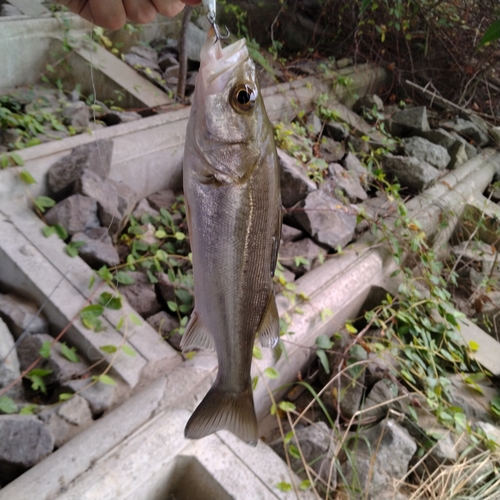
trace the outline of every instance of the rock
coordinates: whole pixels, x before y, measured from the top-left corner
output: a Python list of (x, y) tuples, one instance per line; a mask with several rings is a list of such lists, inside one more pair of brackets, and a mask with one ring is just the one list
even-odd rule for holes
[(365, 400), (363, 407), (362, 418), (377, 418), (385, 417), (390, 409), (394, 407), (392, 400), (398, 396), (398, 388), (393, 382), (387, 379), (380, 380), (373, 386)]
[(86, 130), (89, 126), (90, 122), (90, 110), (88, 106), (82, 101), (76, 101), (78, 102), (71, 103), (63, 109), (61, 114), (65, 125), (73, 127), (77, 132), (82, 132)]
[(359, 214), (365, 217), (356, 225), (356, 233), (358, 234), (364, 231), (370, 227), (372, 223), (381, 219), (386, 219), (392, 216), (393, 218), (397, 213), (397, 203), (394, 199), (390, 201), (385, 193), (378, 192), (377, 196), (368, 199), (359, 204)]
[(452, 130), (459, 134), (467, 140), (465, 141), (472, 141), (478, 146), (485, 146), (489, 141), (488, 137), (476, 124), (471, 121), (460, 118), (456, 118), (453, 120), (449, 120), (440, 124), (443, 128), (447, 128)]
[(360, 181), (366, 190), (369, 182), (369, 173), (367, 169), (361, 162), (353, 153), (349, 152), (343, 159), (341, 163), (348, 171), (356, 173), (358, 176)]
[(468, 159), (471, 159), (478, 154), (477, 149), (457, 133), (455, 132), (451, 132), (452, 137), (453, 137), (464, 145)]
[(99, 269), (104, 265), (108, 267), (113, 267), (119, 265), (120, 261), (118, 253), (110, 241), (107, 242), (101, 241), (99, 237), (95, 238), (88, 236), (88, 232), (96, 230), (88, 230), (84, 233), (76, 233), (71, 239), (72, 242), (85, 242), (83, 246), (78, 247), (78, 254), (89, 266), (95, 269)]
[(178, 319), (161, 310), (160, 312), (147, 318), (147, 322), (177, 351), (181, 351), (180, 343), (183, 336), (177, 331), (173, 331), (178, 329), (180, 325)]
[(446, 148), (435, 144), (421, 137), (417, 136), (403, 139), (403, 145), (405, 152), (408, 156), (412, 156), (426, 162), (440, 170), (445, 169), (449, 163), (451, 159)]
[(295, 241), (299, 240), (300, 239), (304, 236), (304, 234), (301, 230), (285, 224), (282, 225), (281, 237), (281, 241), (284, 243)]
[(85, 169), (91, 170), (104, 179), (108, 177), (110, 171), (113, 148), (113, 141), (110, 139), (102, 139), (83, 145), (79, 146), (73, 149), (72, 153), (60, 159), (48, 169), (47, 178), (48, 186), (53, 194), (57, 199), (61, 199), (69, 194), (73, 191), (75, 183)]
[[(328, 163), (340, 162), (344, 158), (346, 154), (346, 150), (344, 145), (340, 143), (335, 141), (329, 137), (322, 137), (319, 148), (320, 153), (323, 159)], [(349, 136), (350, 139), (352, 136)]]
[[(13, 382), (18, 380), (21, 382), (21, 374), (19, 361), (13, 337), (7, 326), (0, 317), (0, 389), (5, 388)], [(15, 399), (21, 398), (23, 393), (22, 384), (18, 383), (7, 391), (6, 395)]]
[(112, 235), (117, 234), (121, 228), (122, 218), (119, 208), (119, 199), (115, 184), (105, 179), (101, 179), (97, 174), (89, 170), (84, 170), (82, 174), (76, 183), (75, 188), (75, 193), (89, 197), (97, 202), (98, 216), (102, 226), (108, 229)]
[(371, 113), (374, 108), (377, 112), (382, 112), (384, 108), (384, 104), (381, 98), (375, 94), (371, 94), (359, 98), (353, 105), (352, 110), (356, 113), (363, 115), (364, 112)]
[(321, 133), (323, 129), (323, 125), (321, 120), (314, 111), (308, 115), (306, 123), (306, 129), (308, 133), (311, 137), (317, 137)]
[(90, 228), (94, 228), (99, 227), (100, 223), (97, 214), (97, 202), (93, 199), (79, 194), (75, 194), (65, 199), (52, 208), (46, 213), (45, 218), (48, 225), (59, 224), (65, 228), (69, 235), (72, 235)]
[(455, 142), (449, 150), (450, 158), (450, 162), (448, 166), (449, 169), (455, 169), (468, 161), (467, 151), (466, 150), (465, 143), (461, 142), (462, 141), (455, 140)]
[(343, 141), (349, 136), (349, 132), (347, 128), (343, 125), (339, 123), (333, 122), (326, 122), (324, 129), (324, 135), (336, 141)]
[(87, 229), (83, 234), (92, 240), (97, 240), (107, 244), (111, 244), (112, 240), (108, 228), (99, 227), (97, 228)]
[(500, 448), (500, 429), (492, 424), (487, 422), (482, 422), (480, 421), (475, 424), (485, 435), (489, 441), (493, 441)]
[(6, 324), (16, 341), (25, 330), (31, 334), (36, 333), (45, 333), (49, 331), (49, 325), (43, 314), (38, 314), (38, 308), (33, 304), (25, 300), (12, 295), (8, 295), (0, 294), (0, 317)]
[(137, 194), (131, 187), (126, 184), (122, 182), (118, 182), (110, 181), (113, 182), (117, 193), (118, 199), (118, 209), (120, 213), (122, 218), (122, 222), (124, 222), (132, 212), (136, 204), (137, 200)]
[(391, 133), (396, 136), (419, 133), (422, 132), (429, 131), (430, 129), (427, 117), (427, 110), (425, 106), (409, 108), (396, 112), (388, 121), (388, 126)]
[(98, 118), (108, 126), (112, 126), (117, 125), (121, 123), (127, 123), (139, 120), (143, 118), (139, 113), (131, 111), (118, 111), (112, 110)]
[(139, 46), (134, 46), (130, 48), (129, 53), (135, 54), (154, 63), (158, 63), (158, 54), (156, 50), (150, 47), (142, 45), (137, 45)]
[(134, 53), (128, 53), (123, 56), (124, 61), (130, 66), (135, 69), (147, 69), (151, 72), (156, 72), (160, 73), (160, 68), (157, 62), (151, 60), (147, 58)]
[(332, 468), (332, 476), (330, 477), (330, 467), (336, 443), (332, 430), (328, 428), (327, 424), (323, 422), (318, 422), (306, 427), (295, 429), (295, 435), (287, 445), (284, 444), (281, 438), (270, 444), (271, 449), (277, 453), (284, 461), (286, 458), (284, 447), (292, 445), (300, 449), (302, 454), (301, 458), (290, 457), (290, 464), (292, 469), (297, 473), (303, 472), (306, 464), (310, 466), (327, 484), (330, 478), (329, 486), (333, 491), (336, 487), (336, 467)]
[(68, 380), (62, 387), (62, 392), (78, 392), (78, 395), (85, 399), (88, 402), (93, 418), (97, 418), (114, 407), (117, 402), (118, 394), (115, 386), (98, 382), (91, 381), (90, 377), (85, 379)]
[(14, 6), (7, 3), (8, 4), (4, 4), (0, 5), (0, 17), (19, 16), (24, 16), (24, 13), (19, 9)]
[(362, 187), (357, 173), (353, 171), (347, 171), (340, 165), (336, 163), (329, 164), (329, 171), (330, 175), (321, 186), (321, 189), (325, 190), (327, 193), (338, 198), (345, 196), (347, 197), (349, 202), (353, 202), (366, 200), (368, 196)]
[(159, 211), (162, 208), (169, 210), (176, 200), (176, 197), (174, 193), (171, 189), (164, 189), (153, 194), (147, 197), (147, 200), (152, 208)]
[(81, 396), (74, 394), (69, 400), (51, 407), (39, 413), (38, 416), (50, 430), (54, 438), (54, 443), (56, 448), (60, 447), (84, 430), (88, 428), (93, 423), (92, 414), (88, 402)]
[(450, 152), (450, 148), (455, 144), (456, 140), (449, 132), (442, 128), (432, 129), (433, 130), (423, 131), (417, 132), (416, 135), (425, 139), (433, 143), (444, 147)]
[(368, 141), (357, 137), (353, 135), (349, 135), (349, 136), (346, 140), (348, 150), (354, 151), (354, 153), (358, 153), (369, 154), (370, 152), (370, 146)]
[(293, 214), (294, 218), (303, 229), (320, 243), (328, 246), (333, 249), (347, 245), (353, 239), (356, 222), (356, 214), (353, 208), (345, 205), (337, 199), (320, 190), (317, 190), (310, 193), (305, 200), (299, 203), (299, 210), (295, 210)]
[(160, 294), (165, 303), (169, 301), (175, 301), (175, 290), (176, 288), (175, 284), (171, 283), (167, 273), (157, 273), (156, 277), (158, 280), (157, 287)]
[(385, 172), (394, 176), (403, 187), (407, 187), (415, 191), (420, 192), (424, 190), (432, 184), (439, 176), (439, 172), (437, 169), (426, 162), (413, 157), (391, 156), (385, 156), (382, 161), (382, 168)]
[[(82, 361), (79, 355), (80, 360), (76, 362), (69, 361), (62, 353), (62, 346), (60, 342), (56, 342), (50, 349), (50, 356), (41, 360), (36, 367), (51, 370), (50, 374), (46, 375), (43, 379), (46, 385), (56, 384), (60, 384), (79, 376), (88, 372), (88, 365)], [(53, 342), (54, 338), (47, 334), (34, 334), (24, 338), (17, 348), (21, 368), (24, 372), (40, 356), (39, 352), (42, 346), (46, 342)]]
[(135, 283), (130, 285), (120, 285), (119, 290), (124, 296), (137, 313), (146, 318), (155, 314), (161, 310), (161, 306), (157, 299), (154, 285), (151, 283), (146, 275), (140, 272), (128, 272), (129, 275), (134, 278)]
[(278, 148), (278, 161), (280, 172), (282, 203), (285, 208), (289, 208), (293, 206), (298, 202), (302, 200), (311, 192), (317, 189), (315, 183), (308, 177), (307, 172), (303, 165), (297, 160), (286, 153), (282, 150)]
[(146, 198), (145, 198), (140, 201), (135, 209), (132, 214), (137, 221), (142, 221), (144, 214), (155, 219), (160, 216), (160, 212), (152, 208)]
[(407, 474), (409, 463), (417, 449), (417, 445), (405, 429), (391, 419), (386, 419), (373, 427), (360, 431), (349, 441), (350, 445), (356, 452), (351, 454), (351, 459), (344, 462), (342, 466), (347, 487), (359, 493), (355, 498), (379, 499), (394, 480), (401, 479)]
[[(281, 245), (279, 252), (279, 260), (282, 265), (290, 270), (296, 275), (301, 275), (315, 267), (322, 255), (323, 259), (326, 255), (326, 250), (317, 245), (309, 237), (301, 240), (293, 242), (288, 242)], [(299, 263), (296, 261), (295, 257), (302, 257)]]
[(488, 275), (492, 273), (493, 267), (495, 264), (495, 271), (500, 271), (500, 260), (498, 257), (497, 252), (492, 245), (479, 241), (472, 240), (471, 242), (464, 241), (457, 245), (454, 245), (451, 249), (452, 253), (456, 258), (460, 258), (468, 268), (473, 263), (479, 264), (480, 270), (484, 275)]
[(200, 56), (201, 50), (206, 41), (207, 37), (207, 33), (192, 23), (189, 23), (187, 30), (186, 41), (186, 49), (187, 55), (189, 60), (194, 61), (200, 61)]
[(170, 53), (167, 53), (160, 55), (158, 59), (158, 63), (161, 70), (164, 71), (170, 67), (174, 66), (178, 66), (179, 63), (177, 59)]
[(54, 439), (50, 431), (36, 416), (30, 415), (0, 415), (0, 475), (2, 484), (6, 484), (14, 479), (26, 470), (40, 461), (52, 452), (54, 445)]

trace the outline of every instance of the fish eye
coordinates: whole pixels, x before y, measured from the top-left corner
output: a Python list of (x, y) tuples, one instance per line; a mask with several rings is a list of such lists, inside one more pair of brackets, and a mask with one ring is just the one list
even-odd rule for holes
[(248, 84), (241, 84), (234, 87), (231, 92), (230, 97), (230, 102), (232, 106), (236, 111), (241, 112), (247, 112), (252, 110), (255, 106), (257, 95), (257, 91)]

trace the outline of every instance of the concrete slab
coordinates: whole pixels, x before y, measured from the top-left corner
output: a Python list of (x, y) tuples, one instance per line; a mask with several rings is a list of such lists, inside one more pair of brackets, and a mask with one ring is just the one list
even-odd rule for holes
[(15, 7), (25, 14), (25, 15), (34, 17), (43, 15), (51, 13), (46, 7), (41, 4), (39, 0), (7, 0), (7, 2)]

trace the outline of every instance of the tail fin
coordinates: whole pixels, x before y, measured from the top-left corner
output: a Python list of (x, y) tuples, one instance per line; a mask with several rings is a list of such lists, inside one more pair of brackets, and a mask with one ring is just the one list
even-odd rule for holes
[(232, 394), (220, 388), (217, 379), (205, 397), (198, 406), (187, 423), (184, 432), (186, 438), (197, 439), (204, 437), (223, 429), (228, 430), (250, 445), (256, 446), (258, 439), (258, 426), (254, 406), (252, 391), (250, 385), (248, 390), (241, 394)]

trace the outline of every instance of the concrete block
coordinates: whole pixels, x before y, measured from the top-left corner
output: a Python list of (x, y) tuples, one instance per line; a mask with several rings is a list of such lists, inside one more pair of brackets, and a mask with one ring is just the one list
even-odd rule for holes
[(50, 11), (37, 0), (8, 0), (7, 4), (8, 3), (12, 5), (18, 9), (24, 14), (28, 16), (39, 16), (43, 15), (50, 14)]

